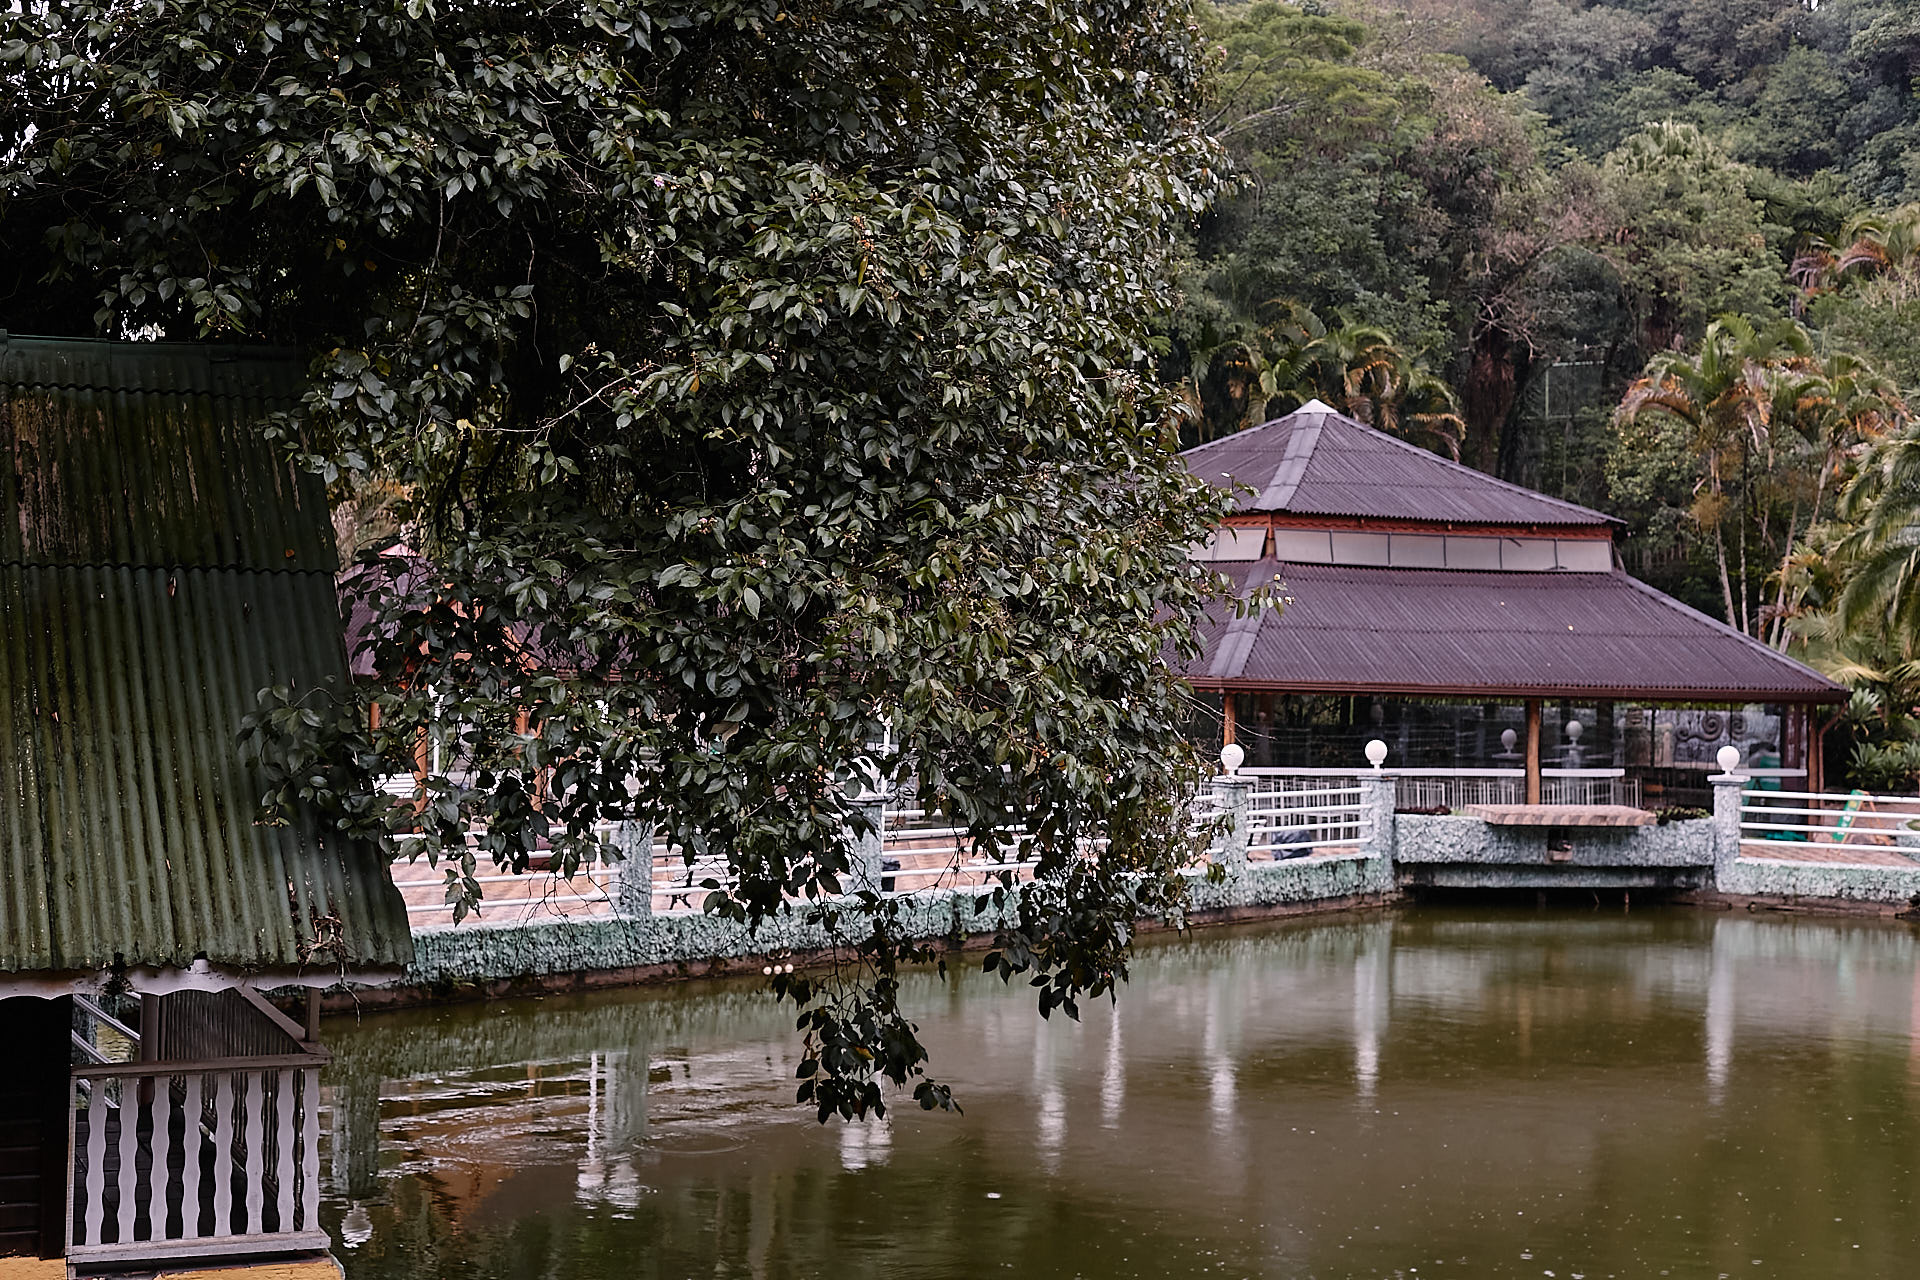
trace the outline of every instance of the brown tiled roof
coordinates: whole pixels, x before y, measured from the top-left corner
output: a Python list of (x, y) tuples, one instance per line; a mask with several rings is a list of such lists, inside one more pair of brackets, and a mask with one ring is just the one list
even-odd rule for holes
[(1217, 486), (1241, 489), (1235, 508), (1241, 513), (1279, 513), (1507, 525), (1591, 526), (1618, 523), (1602, 513), (1509, 484), (1381, 432), (1338, 413), (1316, 400), (1286, 416), (1183, 452), (1182, 457), (1193, 474)]
[(1214, 564), (1237, 581), (1242, 591), (1277, 580), (1292, 599), (1282, 612), (1214, 622), (1204, 629), (1205, 652), (1185, 673), (1199, 686), (1469, 696), (1596, 696), (1657, 701), (1841, 701), (1845, 690), (1805, 666), (1620, 572), (1483, 572), (1362, 567), (1265, 561)]

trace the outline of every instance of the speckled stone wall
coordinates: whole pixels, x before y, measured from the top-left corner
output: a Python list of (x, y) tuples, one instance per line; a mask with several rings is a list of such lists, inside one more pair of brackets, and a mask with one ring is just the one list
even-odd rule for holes
[[(494, 984), (594, 971), (705, 964), (721, 959), (749, 959), (827, 947), (825, 932), (793, 916), (771, 921), (753, 934), (734, 924), (699, 913), (629, 918), (606, 917), (492, 924), (474, 923), (417, 930), (414, 961), (403, 979), (404, 985)], [(1191, 873), (1189, 910), (1202, 912), (1242, 906), (1273, 906), (1388, 894), (1393, 891), (1392, 871), (1385, 859), (1355, 852), (1327, 857), (1245, 865), (1242, 874), (1213, 880), (1201, 872)], [(916, 938), (960, 937), (993, 932), (1003, 919), (990, 905), (976, 910), (981, 894), (970, 890), (936, 890), (901, 897), (908, 934)]]
[[(756, 957), (827, 947), (826, 933), (797, 914), (768, 921), (752, 934), (737, 924), (701, 912), (633, 917), (602, 917), (443, 926), (415, 931), (415, 958), (402, 981), (406, 984), (491, 983), (590, 971), (700, 964), (718, 959)], [(944, 891), (901, 898), (907, 932), (918, 939), (993, 931), (1002, 917), (989, 905), (978, 911), (981, 893)], [(858, 925), (849, 923), (850, 936), (858, 936)]]
[(1741, 858), (1721, 868), (1715, 887), (1723, 893), (1754, 897), (1909, 905), (1920, 895), (1920, 864), (1908, 867)]
[[(1200, 913), (1390, 898), (1404, 887), (1629, 889), (1643, 887), (1703, 889), (1757, 898), (1906, 905), (1920, 895), (1920, 868), (1793, 862), (1727, 856), (1738, 847), (1737, 799), (1716, 817), (1647, 827), (1568, 829), (1571, 850), (1565, 861), (1550, 860), (1544, 828), (1494, 826), (1470, 816), (1393, 815), (1391, 779), (1363, 779), (1371, 821), (1360, 848), (1330, 856), (1272, 862), (1247, 860), (1243, 849), (1217, 849), (1222, 873), (1190, 872), (1189, 911)], [(825, 948), (825, 933), (793, 916), (769, 922), (756, 932), (696, 913), (439, 927), (415, 932), (416, 957), (404, 980), (407, 985), (496, 984), (602, 971), (701, 965)], [(909, 935), (923, 939), (992, 933), (1002, 919), (976, 890), (918, 892), (901, 899)]]
[(1547, 853), (1548, 832), (1545, 828), (1493, 825), (1473, 816), (1404, 814), (1396, 816), (1395, 861), (1400, 864), (1480, 864), (1599, 868), (1708, 867), (1715, 862), (1714, 828), (1709, 819), (1627, 828), (1563, 828), (1572, 848), (1566, 862), (1550, 863)]

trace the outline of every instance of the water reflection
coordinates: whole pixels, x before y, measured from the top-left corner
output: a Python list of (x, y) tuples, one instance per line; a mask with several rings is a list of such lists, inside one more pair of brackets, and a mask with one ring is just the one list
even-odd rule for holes
[(909, 978), (905, 995), (968, 1113), (823, 1128), (790, 1106), (796, 1061), (789, 1015), (751, 987), (623, 993), (387, 1015), (332, 1027), (330, 1216), (350, 1277), (969, 1276), (1010, 1268), (1035, 1276), (1847, 1276), (1905, 1275), (1916, 1246), (1914, 1093), (1920, 1088), (1920, 973), (1912, 929), (1874, 922), (1774, 920), (1672, 911), (1621, 915), (1425, 911), (1306, 922), (1148, 945), (1118, 1006), (1091, 1005), (1080, 1023), (1038, 1020), (1026, 991), (979, 975)]

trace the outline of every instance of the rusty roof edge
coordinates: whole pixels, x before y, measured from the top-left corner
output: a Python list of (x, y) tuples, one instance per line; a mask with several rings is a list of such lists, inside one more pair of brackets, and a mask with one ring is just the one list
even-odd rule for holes
[[(290, 408), (298, 400), (294, 384), (305, 382), (309, 353), (297, 348), (233, 343), (217, 344), (166, 341), (132, 342), (114, 339), (15, 334), (0, 328), (0, 370), (10, 363), (8, 356), (20, 356), (28, 366), (22, 374), (9, 372), (5, 384), (23, 389), (111, 391), (203, 396), (216, 399), (286, 399)], [(131, 377), (108, 379), (75, 376), (79, 371), (46, 369), (45, 357), (64, 355), (92, 359), (129, 373), (125, 360), (131, 357), (157, 357), (176, 364), (188, 361), (201, 363), (208, 370), (253, 366), (277, 369), (286, 376), (287, 386), (270, 387), (257, 384), (219, 383), (189, 388), (170, 383), (149, 384), (145, 378)]]
[(206, 343), (168, 340), (138, 341), (93, 337), (23, 334), (0, 328), (0, 349), (17, 344), (30, 347), (97, 349), (103, 351), (133, 347), (145, 351), (175, 355), (198, 353), (213, 359), (227, 360), (249, 358), (305, 361), (308, 354), (298, 347), (227, 343)]
[(290, 575), (313, 574), (337, 580), (338, 572), (330, 568), (306, 566), (263, 566), (240, 563), (212, 563), (172, 560), (157, 563), (129, 560), (26, 558), (15, 556), (0, 558), (0, 567), (82, 569), (174, 569), (191, 571), (245, 573), (268, 575)]

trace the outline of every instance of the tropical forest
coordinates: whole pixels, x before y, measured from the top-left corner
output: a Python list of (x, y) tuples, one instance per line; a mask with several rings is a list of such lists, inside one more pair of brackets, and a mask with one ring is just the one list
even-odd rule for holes
[(1216, 58), (1211, 126), (1231, 156), (1230, 194), (1201, 218), (1164, 339), (1167, 375), (1185, 389), (1189, 445), (1257, 423), (1313, 398), (1493, 475), (1617, 515), (1627, 569), (1706, 614), (1816, 666), (1854, 691), (1828, 736), (1832, 766), (1858, 786), (1907, 788), (1920, 770), (1920, 432), (1913, 411), (1920, 385), (1920, 5), (1905, 0), (1418, 0), (1404, 7), (1309, 2), (1218, 5), (1203, 12)]

